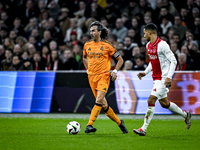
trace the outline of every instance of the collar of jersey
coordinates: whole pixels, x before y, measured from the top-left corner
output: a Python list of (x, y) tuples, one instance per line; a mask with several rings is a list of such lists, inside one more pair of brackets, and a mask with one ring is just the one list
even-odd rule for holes
[(153, 47), (157, 45), (160, 40), (160, 38), (158, 36), (157, 38), (153, 44), (152, 45), (150, 41), (151, 46), (153, 46)]

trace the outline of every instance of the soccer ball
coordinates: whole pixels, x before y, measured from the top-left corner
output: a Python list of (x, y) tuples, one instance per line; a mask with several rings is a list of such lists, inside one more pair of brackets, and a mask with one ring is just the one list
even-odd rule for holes
[(73, 121), (69, 122), (66, 128), (67, 132), (70, 134), (78, 134), (79, 133), (81, 129), (81, 125), (76, 121)]

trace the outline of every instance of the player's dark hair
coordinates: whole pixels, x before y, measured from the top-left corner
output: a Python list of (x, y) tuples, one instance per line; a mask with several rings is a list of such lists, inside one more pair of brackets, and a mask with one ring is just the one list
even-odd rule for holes
[(108, 29), (102, 24), (98, 21), (94, 21), (96, 22), (91, 23), (90, 28), (93, 26), (97, 26), (97, 30), (100, 31), (101, 31), (101, 33), (100, 37), (103, 39), (107, 38), (108, 34)]
[(156, 31), (157, 33), (158, 28), (157, 27), (154, 23), (151, 23), (147, 24), (144, 28), (145, 30), (149, 30)]

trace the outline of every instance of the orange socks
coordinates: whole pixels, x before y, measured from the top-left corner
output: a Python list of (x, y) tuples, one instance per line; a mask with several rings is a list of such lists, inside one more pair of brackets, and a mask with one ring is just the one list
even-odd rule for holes
[(100, 104), (95, 104), (91, 112), (90, 118), (88, 124), (86, 125), (93, 125), (94, 122), (98, 116), (101, 111), (102, 107)]
[[(93, 124), (100, 113), (102, 108), (102, 106), (98, 104), (95, 104), (91, 112), (90, 118), (88, 124), (86, 125), (93, 125)], [(112, 120), (118, 124), (118, 127), (121, 123), (121, 122), (119, 118), (117, 117), (112, 108), (108, 106), (109, 107), (105, 110), (104, 111), (107, 116)]]
[(116, 115), (113, 110), (109, 105), (108, 107), (105, 111), (104, 109), (106, 115), (112, 120), (118, 124), (118, 127), (121, 123), (120, 119), (116, 116)]

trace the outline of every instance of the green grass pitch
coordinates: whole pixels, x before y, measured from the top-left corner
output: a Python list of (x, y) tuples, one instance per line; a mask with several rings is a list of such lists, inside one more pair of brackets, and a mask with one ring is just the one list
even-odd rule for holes
[[(194, 150), (200, 149), (200, 120), (192, 120), (192, 127), (187, 131), (186, 126), (183, 120), (159, 120), (153, 119), (150, 124), (146, 136), (144, 137), (139, 136), (133, 133), (132, 129), (141, 127), (143, 123), (143, 119), (124, 119), (126, 125), (129, 131), (129, 134), (122, 134), (117, 124), (112, 121), (108, 119), (97, 119), (93, 126), (97, 128), (97, 133), (84, 134), (84, 130), (89, 119), (81, 119), (49, 118), (0, 118), (0, 150), (132, 150), (136, 150), (140, 149), (149, 150), (149, 149), (156, 150), (174, 149), (175, 150), (179, 149), (181, 150), (185, 149)], [(81, 132), (76, 135), (69, 135), (66, 130), (66, 125), (73, 120), (78, 121), (81, 125)]]

